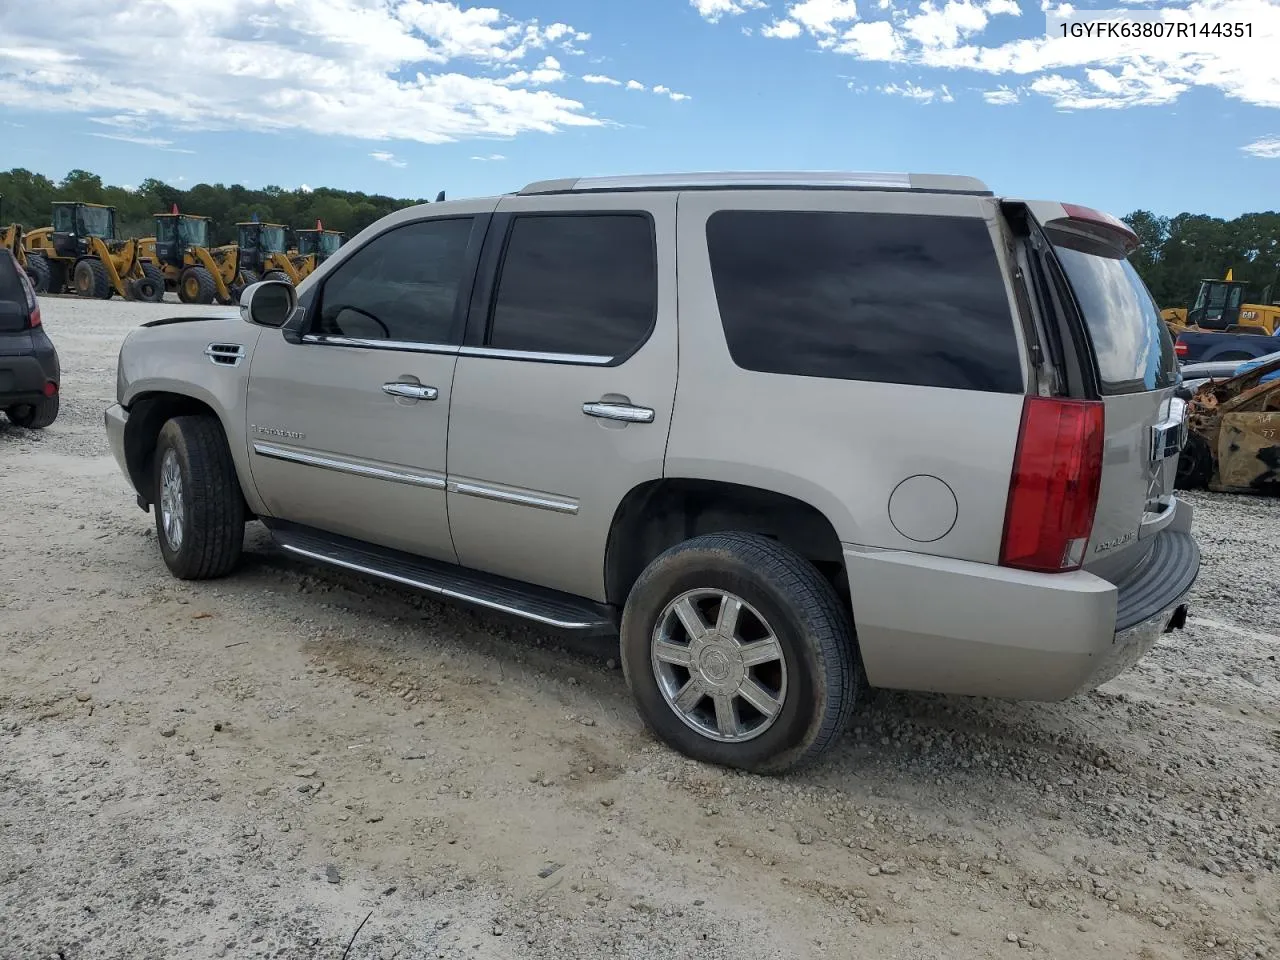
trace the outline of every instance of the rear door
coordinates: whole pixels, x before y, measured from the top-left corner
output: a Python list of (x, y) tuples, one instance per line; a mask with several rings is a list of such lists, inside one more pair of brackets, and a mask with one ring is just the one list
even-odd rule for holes
[(1053, 248), (1052, 275), (1084, 333), (1098, 394), (1105, 403), (1106, 442), (1101, 490), (1085, 567), (1112, 579), (1146, 555), (1147, 539), (1172, 522), (1174, 483), (1183, 428), (1183, 402), (1175, 396), (1179, 370), (1174, 345), (1151, 294), (1126, 256), (1137, 240), (1124, 234), (1124, 225), (1095, 212), (1048, 202), (1029, 204)]

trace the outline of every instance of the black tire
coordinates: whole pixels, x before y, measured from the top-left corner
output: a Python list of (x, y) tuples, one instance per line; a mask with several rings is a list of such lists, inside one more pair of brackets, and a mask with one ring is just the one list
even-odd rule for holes
[(1198, 433), (1188, 433), (1186, 441), (1179, 455), (1175, 484), (1175, 488), (1193, 490), (1206, 488), (1214, 473), (1214, 459), (1209, 443)]
[[(244, 500), (224, 431), (217, 417), (207, 414), (177, 416), (167, 421), (160, 431), (152, 463), (156, 531), (163, 560), (173, 575), (181, 579), (211, 579), (225, 576), (236, 567), (242, 552), (245, 521)], [(181, 502), (173, 503), (164, 491), (164, 479), (170, 450), (174, 459)], [(166, 529), (166, 515), (180, 518), (181, 536)]]
[(262, 277), (261, 280), (270, 280), (281, 281), (292, 284), (290, 277), (282, 271), (276, 270), (266, 272)]
[(193, 266), (185, 269), (179, 278), (178, 289), (180, 299), (183, 303), (196, 304), (212, 304), (215, 300), (217, 288), (216, 283), (210, 271), (201, 266)]
[(113, 292), (106, 267), (97, 257), (87, 257), (77, 262), (74, 267), (73, 276), (76, 294), (82, 297), (104, 300), (111, 299)]
[(261, 278), (256, 272), (248, 270), (242, 270), (229, 288), (232, 304), (239, 304), (245, 290), (254, 283), (258, 282)]
[(7, 417), (14, 425), (29, 429), (42, 429), (51, 425), (57, 418), (60, 407), (59, 396), (55, 394), (34, 404), (26, 404), (13, 406), (6, 410)]
[[(830, 747), (847, 727), (857, 697), (860, 667), (852, 623), (832, 584), (804, 557), (775, 541), (757, 534), (727, 532), (698, 536), (669, 549), (649, 564), (631, 590), (622, 613), (621, 661), (625, 677), (645, 725), (662, 741), (692, 759), (761, 774), (778, 774), (811, 763)], [(652, 661), (655, 631), (667, 607), (689, 590), (728, 591), (747, 604), (740, 626), (756, 626), (757, 613), (779, 641), (786, 679), (783, 693), (778, 673), (772, 681), (750, 674), (770, 694), (783, 700), (774, 720), (751, 738), (729, 743), (695, 729), (666, 700)], [(711, 696), (691, 701), (697, 710), (711, 710)], [(747, 725), (741, 704), (731, 708), (735, 723)], [(767, 715), (751, 707), (748, 712), (761, 723)], [(694, 670), (666, 667), (669, 672), (683, 671), (692, 682)], [(704, 624), (710, 624), (710, 612), (701, 612)]]
[(26, 271), (37, 294), (41, 294), (53, 292), (59, 292), (51, 290), (52, 273), (49, 262), (42, 254), (32, 254), (27, 257)]
[(142, 264), (143, 277), (133, 280), (133, 288), (136, 299), (144, 302), (157, 303), (162, 302), (166, 291), (165, 274), (157, 268), (148, 264)]

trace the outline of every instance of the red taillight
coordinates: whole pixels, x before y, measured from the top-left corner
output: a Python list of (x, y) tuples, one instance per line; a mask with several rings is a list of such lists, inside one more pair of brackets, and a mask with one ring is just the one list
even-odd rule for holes
[(41, 326), (42, 320), (39, 306), (37, 304), (31, 311), (29, 315), (29, 324), (30, 328), (35, 328)]
[(46, 397), (52, 397), (57, 391), (57, 386), (55, 382), (51, 381), (46, 381), (43, 388), (43, 392)]
[(1188, 345), (1180, 340), (1175, 341), (1174, 350), (1176, 355), (1181, 357), (1187, 355), (1189, 351)]
[(1082, 565), (1093, 524), (1101, 480), (1104, 443), (1104, 405), (1100, 402), (1029, 396), (1025, 402), (1010, 488), (1000, 560), (1001, 565), (1042, 572), (1058, 572), (1078, 569)]

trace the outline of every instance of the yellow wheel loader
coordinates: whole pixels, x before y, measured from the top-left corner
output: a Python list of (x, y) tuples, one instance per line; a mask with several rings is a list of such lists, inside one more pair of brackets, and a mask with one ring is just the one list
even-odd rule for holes
[[(347, 237), (341, 231), (324, 230), (322, 225), (318, 220), (316, 228), (295, 231), (297, 246), (289, 255), (299, 280), (304, 279), (341, 247)], [(264, 277), (264, 279), (290, 279), (284, 275), (277, 277)]]
[(116, 240), (115, 207), (79, 202), (55, 202), (52, 206), (52, 225), (29, 231), (23, 238), (28, 270), (38, 293), (72, 292), (83, 297), (108, 299), (117, 294), (126, 299), (136, 299), (132, 281), (142, 276), (137, 240)]
[(286, 238), (288, 229), (286, 225), (260, 222), (256, 220), (237, 223), (240, 264), (239, 291), (261, 279), (286, 280), (296, 286), (302, 278), (289, 255)]
[[(1266, 303), (1244, 303), (1247, 283), (1233, 280), (1233, 272), (1229, 270), (1223, 280), (1206, 279), (1202, 280), (1191, 308), (1167, 308), (1160, 313), (1172, 335), (1191, 329), (1202, 331), (1225, 331), (1274, 335), (1280, 326), (1280, 302)], [(1269, 287), (1263, 294), (1262, 300), (1272, 299)]]
[(139, 241), (143, 269), (148, 277), (165, 285), (162, 289), (175, 289), (182, 303), (231, 305), (236, 299), (232, 292), (240, 271), (238, 246), (232, 245), (213, 248), (209, 246), (211, 218), (179, 213), (175, 205), (172, 213), (155, 215), (155, 235)]
[(4, 212), (3, 195), (0, 195), (0, 249), (6, 249), (14, 256), (20, 267), (27, 271), (27, 262), (23, 237), (23, 229), (21, 225), (16, 223), (4, 225)]

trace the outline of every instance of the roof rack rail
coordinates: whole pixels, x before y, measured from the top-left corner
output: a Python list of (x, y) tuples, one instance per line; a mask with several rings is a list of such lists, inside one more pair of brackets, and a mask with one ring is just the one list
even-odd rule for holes
[(724, 171), (720, 172), (680, 173), (555, 179), (532, 182), (519, 191), (519, 195), (538, 195), (567, 193), (740, 188), (767, 188), (891, 190), (992, 195), (986, 183), (972, 177), (953, 175), (840, 171)]

